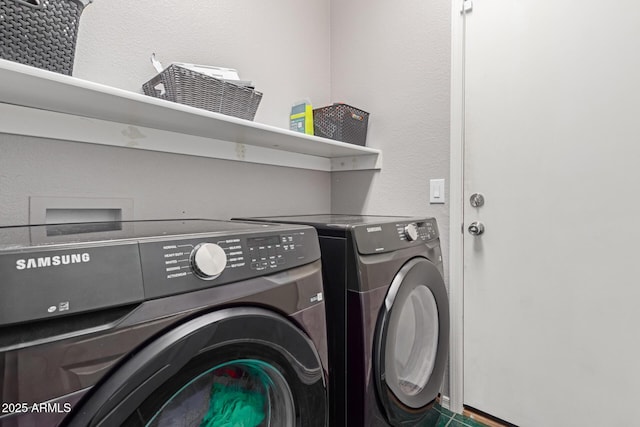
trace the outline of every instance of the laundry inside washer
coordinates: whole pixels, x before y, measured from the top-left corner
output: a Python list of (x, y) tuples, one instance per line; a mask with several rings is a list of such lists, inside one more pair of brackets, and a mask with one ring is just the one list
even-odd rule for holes
[[(250, 427), (265, 425), (295, 425), (292, 405), (286, 405), (293, 401), (290, 390), (279, 374), (277, 367), (256, 359), (250, 360), (240, 359), (212, 367), (180, 387), (178, 391), (168, 398), (162, 406), (152, 417), (147, 426), (169, 427), (184, 425), (197, 425), (203, 427), (209, 427), (229, 425), (240, 425)], [(286, 399), (278, 399), (278, 396), (286, 396)]]
[[(47, 405), (50, 411), (23, 411), (18, 406), (0, 417), (0, 426), (210, 426), (231, 425), (258, 426), (327, 426), (327, 375), (325, 313), (317, 232), (311, 227), (204, 220), (165, 220), (10, 227), (0, 228), (0, 292), (0, 401), (5, 402), (24, 402), (28, 405)], [(266, 262), (250, 262), (256, 253), (266, 255)], [(290, 239), (294, 242), (284, 249), (282, 242)]]

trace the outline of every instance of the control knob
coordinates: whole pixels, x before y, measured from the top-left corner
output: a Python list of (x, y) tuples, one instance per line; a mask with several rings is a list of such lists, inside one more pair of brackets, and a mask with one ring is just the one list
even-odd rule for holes
[(191, 266), (195, 275), (206, 280), (212, 280), (218, 277), (225, 269), (227, 261), (227, 257), (225, 252), (219, 245), (212, 243), (202, 243), (195, 247), (191, 254), (190, 259)]
[(405, 226), (404, 230), (404, 234), (408, 242), (409, 241), (413, 241), (417, 240), (418, 236), (418, 228), (416, 224), (412, 223)]

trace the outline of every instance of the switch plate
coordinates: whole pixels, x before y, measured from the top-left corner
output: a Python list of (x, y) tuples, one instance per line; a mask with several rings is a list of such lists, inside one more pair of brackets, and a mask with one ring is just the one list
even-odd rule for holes
[(430, 204), (441, 204), (445, 203), (445, 179), (430, 179)]

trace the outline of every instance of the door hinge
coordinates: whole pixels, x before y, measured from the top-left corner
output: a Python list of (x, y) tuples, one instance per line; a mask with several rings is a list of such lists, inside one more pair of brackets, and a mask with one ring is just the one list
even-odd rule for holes
[(461, 15), (464, 15), (468, 13), (472, 12), (473, 8), (473, 2), (470, 0), (464, 0), (462, 4), (462, 9), (460, 12)]

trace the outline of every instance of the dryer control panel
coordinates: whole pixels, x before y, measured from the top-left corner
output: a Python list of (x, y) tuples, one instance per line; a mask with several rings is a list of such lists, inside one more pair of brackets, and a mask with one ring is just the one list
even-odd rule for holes
[(436, 220), (432, 218), (416, 219), (402, 221), (388, 222), (377, 224), (369, 224), (357, 225), (353, 227), (354, 236), (359, 253), (364, 254), (371, 254), (388, 252), (397, 250), (412, 246), (421, 245), (438, 239), (439, 235)]

